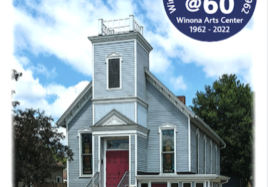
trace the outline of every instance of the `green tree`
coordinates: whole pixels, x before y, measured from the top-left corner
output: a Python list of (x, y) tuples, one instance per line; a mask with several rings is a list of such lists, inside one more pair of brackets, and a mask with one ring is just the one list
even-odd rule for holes
[[(66, 161), (65, 156), (71, 161), (73, 160), (73, 153), (71, 149), (67, 146), (62, 144), (61, 142), (64, 138), (64, 134), (57, 131), (58, 127), (52, 125), (53, 119), (50, 115), (50, 117), (46, 116), (44, 112), (40, 112), (39, 110), (27, 109), (23, 110), (14, 108), (20, 103), (16, 100), (16, 104), (12, 103), (13, 105), (13, 122), (12, 122), (14, 129), (14, 141), (13, 158), (14, 170), (13, 168), (14, 173), (13, 178), (14, 186), (18, 186), (18, 182), (23, 182), (25, 186), (30, 186), (37, 182), (43, 183), (46, 179), (51, 178), (52, 169), (58, 161)], [(16, 80), (18, 78), (13, 78)]]
[(225, 74), (214, 82), (212, 86), (205, 86), (205, 92), (201, 92), (197, 91), (196, 96), (193, 100), (193, 106), (190, 106), (191, 110), (193, 111), (202, 119), (223, 139), (227, 147), (221, 150), (221, 158), (220, 163), (221, 169), (221, 173), (230, 176), (236, 176), (242, 179), (245, 187), (247, 179), (248, 181), (252, 175), (252, 167), (253, 131), (253, 94), (249, 85), (248, 84), (244, 85), (237, 79), (236, 75), (230, 75)]
[[(19, 77), (23, 76), (21, 75), (23, 74), (16, 71), (17, 70), (12, 70), (12, 80), (15, 79), (13, 80), (18, 81)], [(12, 101), (12, 106), (15, 108), (18, 104), (19, 106), (19, 102), (17, 101)], [(16, 91), (12, 90), (12, 94), (15, 94), (15, 92)]]

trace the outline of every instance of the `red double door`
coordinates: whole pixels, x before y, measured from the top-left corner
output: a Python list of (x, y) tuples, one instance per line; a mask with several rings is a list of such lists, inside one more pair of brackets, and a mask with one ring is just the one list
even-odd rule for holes
[(107, 151), (106, 154), (106, 186), (109, 187), (117, 187), (117, 186), (122, 178), (126, 171), (129, 171), (129, 155), (128, 151)]

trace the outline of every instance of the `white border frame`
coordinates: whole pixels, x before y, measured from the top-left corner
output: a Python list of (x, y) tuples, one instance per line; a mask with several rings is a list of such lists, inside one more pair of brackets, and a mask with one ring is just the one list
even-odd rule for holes
[[(178, 133), (177, 129), (177, 126), (170, 123), (166, 123), (158, 127), (159, 139), (160, 142), (159, 142), (160, 164), (159, 162), (160, 166), (160, 169), (159, 173), (161, 174), (158, 175), (171, 175), (176, 174), (177, 170), (176, 172), (176, 148), (177, 150), (176, 143), (177, 139), (176, 136), (177, 131)], [(174, 173), (163, 173), (162, 162), (162, 153), (163, 155), (162, 150), (162, 130), (174, 130)]]
[[(122, 55), (116, 52), (114, 52), (110, 53), (110, 54), (106, 56), (106, 90), (118, 90), (122, 89), (122, 61), (123, 63), (122, 59)], [(120, 87), (116, 88), (109, 88), (109, 60), (111, 60), (112, 59), (119, 59), (119, 67), (120, 73), (119, 72), (120, 76), (119, 74)]]
[[(79, 130), (78, 131), (78, 136), (77, 136), (79, 140), (79, 160), (78, 158), (79, 162), (79, 178), (89, 178), (93, 176), (94, 172), (94, 136), (93, 136), (91, 128), (87, 127), (85, 127)], [(82, 152), (81, 134), (91, 134), (92, 136), (92, 174), (88, 175), (83, 175), (82, 172), (82, 160), (81, 156)]]

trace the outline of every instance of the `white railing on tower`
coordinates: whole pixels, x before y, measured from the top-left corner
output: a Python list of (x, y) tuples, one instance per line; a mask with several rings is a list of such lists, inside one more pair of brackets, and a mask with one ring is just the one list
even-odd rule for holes
[(131, 32), (138, 32), (143, 35), (143, 27), (138, 24), (135, 20), (133, 15), (130, 15), (129, 18), (117, 19), (111, 20), (107, 20), (99, 19), (98, 31), (98, 35), (110, 35), (122, 33)]

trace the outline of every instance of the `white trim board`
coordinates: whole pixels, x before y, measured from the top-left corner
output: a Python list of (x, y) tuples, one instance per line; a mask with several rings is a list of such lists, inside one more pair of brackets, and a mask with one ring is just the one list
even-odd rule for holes
[(137, 97), (137, 40), (135, 40), (134, 43), (134, 87), (135, 97)]
[(124, 131), (104, 131), (94, 132), (91, 134), (96, 135), (109, 136), (114, 135), (112, 136), (123, 135), (130, 135), (128, 134), (132, 135), (139, 134), (144, 136), (147, 137), (147, 134), (141, 132), (136, 130), (128, 130)]
[(142, 98), (136, 97), (108, 97), (104, 98), (92, 99), (92, 103), (97, 104), (95, 105), (102, 104), (109, 104), (114, 103), (112, 104), (121, 103), (129, 103), (136, 102), (146, 108), (148, 108), (148, 103), (141, 99)]
[(191, 171), (191, 129), (190, 120), (190, 116), (188, 116), (188, 170)]

